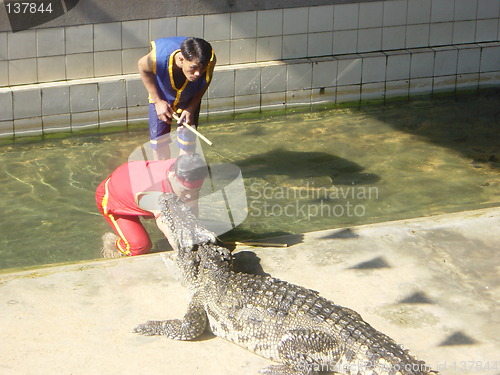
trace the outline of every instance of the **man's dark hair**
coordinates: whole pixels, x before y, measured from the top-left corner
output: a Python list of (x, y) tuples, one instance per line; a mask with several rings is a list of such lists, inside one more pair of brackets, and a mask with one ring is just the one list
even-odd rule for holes
[(196, 181), (205, 178), (208, 174), (208, 170), (207, 165), (203, 158), (197, 153), (190, 153), (181, 155), (177, 158), (174, 164), (173, 169), (176, 175), (180, 180), (187, 181)]
[(181, 52), (183, 56), (186, 60), (191, 61), (196, 57), (202, 66), (208, 65), (212, 55), (212, 46), (208, 42), (203, 39), (194, 37), (189, 37), (183, 41), (181, 45)]

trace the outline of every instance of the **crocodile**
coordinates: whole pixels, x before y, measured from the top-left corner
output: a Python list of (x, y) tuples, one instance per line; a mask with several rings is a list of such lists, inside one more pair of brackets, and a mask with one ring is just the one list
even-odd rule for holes
[(276, 363), (261, 370), (262, 374), (277, 375), (311, 375), (325, 372), (352, 375), (411, 375), (438, 374), (424, 362), (417, 359), (391, 338), (372, 327), (355, 311), (338, 305), (320, 296), (318, 292), (269, 276), (254, 275), (235, 271), (232, 264), (232, 253), (220, 243), (213, 233), (201, 226), (191, 210), (172, 194), (165, 194), (160, 198), (161, 220), (166, 226), (165, 233), (174, 248), (174, 259), (180, 271), (181, 282), (189, 291), (190, 297), (187, 312), (182, 319), (158, 321), (149, 321), (136, 327), (133, 332), (145, 335), (164, 335), (172, 339), (183, 340), (195, 340), (209, 327), (213, 334), (243, 347)]

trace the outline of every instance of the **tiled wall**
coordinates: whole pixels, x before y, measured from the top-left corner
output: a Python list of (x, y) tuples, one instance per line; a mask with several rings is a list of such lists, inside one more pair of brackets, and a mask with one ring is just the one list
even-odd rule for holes
[(146, 94), (137, 74), (137, 59), (149, 51), (148, 41), (162, 36), (183, 35), (186, 30), (211, 42), (218, 56), (218, 65), (214, 80), (204, 101), (204, 112), (234, 112), (288, 105), (309, 105), (321, 102), (356, 102), (460, 90), (476, 90), (482, 86), (500, 86), (500, 49), (499, 38), (500, 0), (388, 0), (380, 1), (156, 19), (84, 25), (0, 33), (0, 136), (8, 137), (98, 126), (123, 125), (146, 117)]

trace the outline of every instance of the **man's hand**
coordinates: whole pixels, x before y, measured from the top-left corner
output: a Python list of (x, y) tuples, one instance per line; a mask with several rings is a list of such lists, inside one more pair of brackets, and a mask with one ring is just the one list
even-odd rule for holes
[(182, 123), (187, 123), (189, 125), (195, 126), (195, 122), (194, 111), (193, 112), (188, 109), (184, 110), (183, 110), (179, 117), (179, 119), (177, 122), (178, 126), (182, 126), (184, 124)]
[(155, 102), (155, 107), (157, 115), (160, 120), (165, 122), (167, 123), (171, 123), (173, 110), (170, 105), (166, 101), (162, 100), (157, 100), (159, 101)]

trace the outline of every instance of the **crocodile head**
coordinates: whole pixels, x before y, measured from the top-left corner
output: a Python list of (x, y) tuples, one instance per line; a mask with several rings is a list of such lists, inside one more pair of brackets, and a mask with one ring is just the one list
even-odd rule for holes
[(217, 240), (215, 234), (200, 225), (196, 217), (188, 206), (178, 197), (174, 194), (166, 193), (160, 197), (159, 202), (161, 210), (161, 220), (166, 226), (166, 235), (168, 240), (175, 250), (179, 251), (183, 249), (190, 249), (195, 245), (206, 243), (213, 243)]
[(230, 268), (232, 258), (229, 250), (223, 247), (217, 245), (217, 239), (214, 233), (201, 226), (189, 207), (180, 199), (176, 195), (167, 193), (160, 197), (161, 219), (166, 226), (165, 234), (175, 251), (175, 256), (177, 264), (181, 272), (183, 284), (190, 286), (196, 285), (201, 279), (206, 272), (218, 272)]

